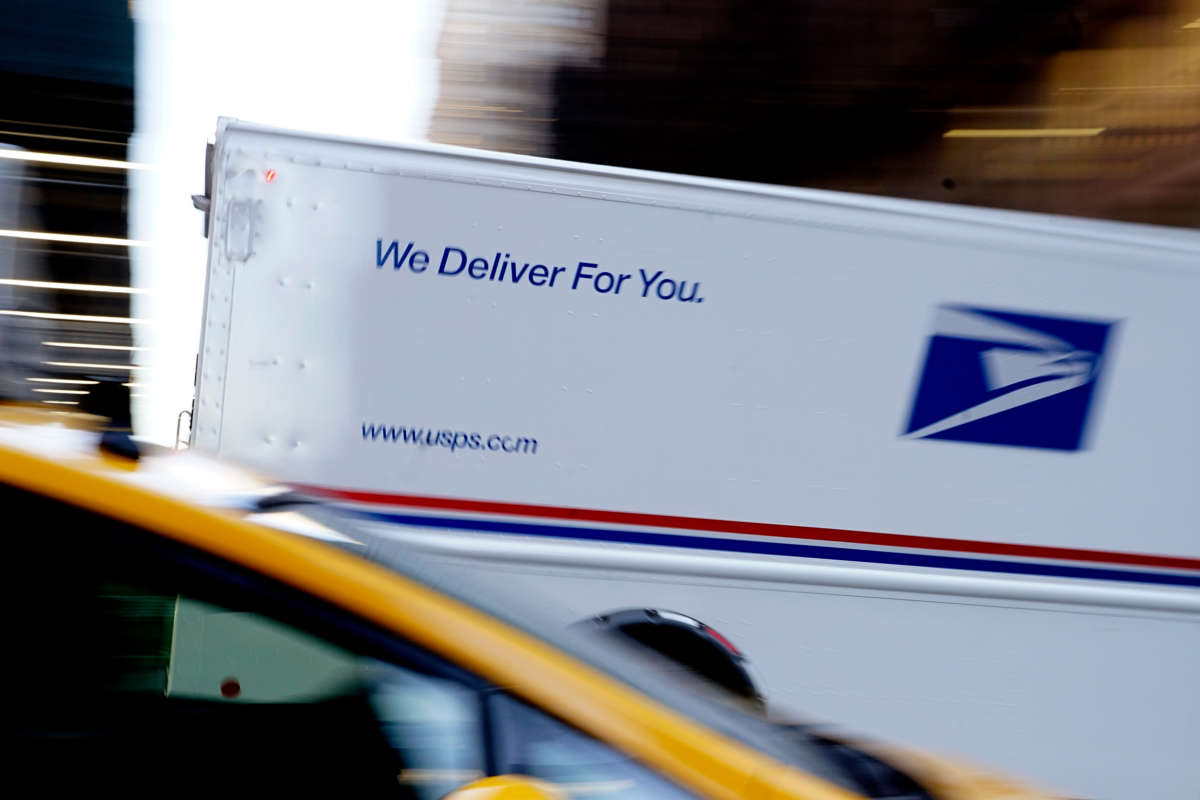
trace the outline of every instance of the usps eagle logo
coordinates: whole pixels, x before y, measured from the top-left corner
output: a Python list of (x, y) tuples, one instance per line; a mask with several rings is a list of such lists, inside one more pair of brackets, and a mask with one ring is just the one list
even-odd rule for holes
[(934, 326), (904, 436), (915, 439), (933, 439), (1074, 451), (1084, 446), (1089, 419), (1116, 321), (1087, 320), (945, 304), (936, 308)]

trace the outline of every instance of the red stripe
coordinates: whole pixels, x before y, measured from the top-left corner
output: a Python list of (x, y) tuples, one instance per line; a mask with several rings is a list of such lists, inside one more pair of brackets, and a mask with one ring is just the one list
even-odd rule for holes
[(586, 509), (480, 500), (369, 492), (301, 485), (300, 489), (325, 497), (367, 503), (572, 521), (582, 521), (722, 533), (729, 533), (941, 551), (1131, 565), (1200, 571), (1200, 558), (968, 540), (899, 534), (877, 533), (795, 525), (712, 519), (592, 509)]

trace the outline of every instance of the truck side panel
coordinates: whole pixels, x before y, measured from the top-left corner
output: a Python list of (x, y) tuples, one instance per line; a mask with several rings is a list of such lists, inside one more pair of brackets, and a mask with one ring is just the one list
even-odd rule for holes
[(1200, 371), (1190, 342), (1200, 334), (1200, 234), (711, 181), (425, 147), (396, 147), (312, 137), (224, 122), (215, 153), (208, 291), (193, 443), (338, 499), (441, 557), (461, 560), (464, 581), (506, 581), (560, 597), (562, 622), (622, 605), (672, 607), (719, 627), (751, 655), (773, 697), (824, 717), (969, 756), (1087, 796), (1132, 796), (1150, 780), (1158, 797), (1186, 797), (1199, 780), (1196, 694), (1186, 668), (1200, 652), (1200, 542), (1195, 535)]

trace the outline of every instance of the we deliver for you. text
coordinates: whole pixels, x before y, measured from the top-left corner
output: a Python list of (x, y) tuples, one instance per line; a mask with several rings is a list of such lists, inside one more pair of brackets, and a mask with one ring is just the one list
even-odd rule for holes
[(557, 266), (513, 259), (509, 253), (497, 250), (489, 257), (474, 256), (461, 247), (447, 246), (442, 249), (435, 262), (427, 250), (417, 248), (414, 242), (376, 240), (376, 270), (390, 265), (395, 272), (433, 275), (508, 284), (525, 287), (590, 292), (614, 297), (620, 296), (690, 303), (703, 303), (700, 281), (689, 281), (666, 275), (663, 269), (641, 268), (628, 272), (606, 270), (593, 261), (579, 261), (573, 266)]

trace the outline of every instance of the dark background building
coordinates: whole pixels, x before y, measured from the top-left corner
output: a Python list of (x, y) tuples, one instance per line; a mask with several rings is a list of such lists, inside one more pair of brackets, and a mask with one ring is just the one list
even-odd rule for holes
[(943, 0), (765, 0), (609, 0), (603, 58), (594, 66), (564, 66), (556, 84), (555, 154), (565, 158), (686, 173), (1189, 226), (1200, 224), (1200, 203), (1196, 198), (1200, 86), (1200, 30), (1188, 26), (1200, 14), (1174, 3), (1109, 0), (978, 0), (948, 4)]
[[(6, 172), (7, 191), (19, 194), (22, 213), (16, 224), (23, 233), (102, 237), (124, 241), (128, 234), (128, 169), (52, 163), (42, 155), (93, 157), (119, 163), (127, 161), (128, 142), (134, 128), (134, 29), (126, 0), (7, 0), (0, 26), (0, 143), (21, 148), (31, 158), (20, 162), (20, 173)], [(130, 294), (130, 263), (128, 246), (6, 236), (4, 244), (13, 251), (14, 274), (9, 278), (46, 283), (116, 287), (119, 291), (93, 291), (55, 286), (11, 286), (11, 300), (21, 307), (51, 314), (129, 318)], [(131, 326), (125, 323), (45, 319), (38, 326), (45, 341), (90, 345), (94, 347), (51, 346), (42, 352), (44, 376), (81, 380), (89, 371), (125, 378), (129, 371), (48, 365), (43, 362), (128, 365), (131, 355)], [(38, 396), (56, 402), (77, 402), (73, 394)]]
[[(450, 0), (442, 41), (442, 95), (431, 134), (433, 139), (591, 162), (709, 176), (1192, 227), (1200, 222), (1200, 4), (1190, 0), (673, 0), (550, 0), (531, 7), (494, 0)], [(490, 96), (503, 98), (467, 109), (465, 98)], [(526, 91), (495, 94), (498, 87), (517, 85)]]

